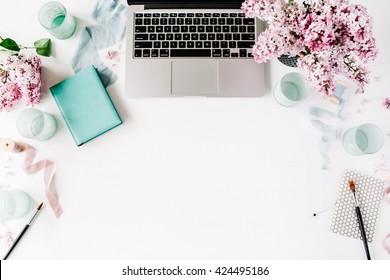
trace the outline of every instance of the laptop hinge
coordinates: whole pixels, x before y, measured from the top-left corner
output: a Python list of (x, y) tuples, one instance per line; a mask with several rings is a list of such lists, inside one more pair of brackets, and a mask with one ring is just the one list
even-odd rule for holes
[(153, 3), (151, 4), (145, 4), (145, 9), (223, 9), (240, 9), (242, 5), (238, 5), (233, 3), (186, 3), (178, 3), (166, 4)]

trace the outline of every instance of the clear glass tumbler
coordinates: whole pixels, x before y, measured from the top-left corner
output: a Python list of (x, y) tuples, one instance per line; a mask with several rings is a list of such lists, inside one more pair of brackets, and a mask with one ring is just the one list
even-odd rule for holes
[(274, 97), (279, 104), (289, 107), (297, 104), (306, 98), (310, 91), (310, 86), (306, 83), (305, 78), (301, 73), (296, 72), (292, 72), (285, 75), (278, 83), (274, 89)]
[(370, 123), (366, 123), (359, 126), (353, 127), (347, 130), (343, 135), (342, 139), (343, 145), (346, 151), (353, 155), (357, 155), (372, 154), (377, 152), (383, 147), (384, 143), (384, 137), (382, 132), (380, 128), (375, 125)]
[(66, 39), (70, 37), (74, 34), (77, 25), (74, 17), (70, 14), (67, 11), (63, 5), (57, 2), (52, 1), (47, 3), (43, 5), (39, 11), (38, 17), (41, 25), (51, 34), (58, 39)]
[(20, 134), (24, 137), (42, 141), (50, 139), (55, 133), (57, 129), (57, 122), (55, 118), (51, 115), (34, 108), (24, 110), (18, 117), (17, 122), (17, 129)]
[(22, 190), (18, 189), (12, 190), (0, 190), (0, 220), (1, 222), (20, 218), (24, 216), (29, 213), (33, 206), (33, 200), (29, 194)]

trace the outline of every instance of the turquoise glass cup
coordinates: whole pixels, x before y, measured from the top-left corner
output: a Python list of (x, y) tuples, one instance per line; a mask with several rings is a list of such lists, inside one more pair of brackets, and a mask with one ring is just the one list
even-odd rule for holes
[(31, 138), (37, 140), (42, 141), (50, 139), (55, 133), (57, 129), (57, 122), (55, 118), (50, 114), (46, 113), (34, 108), (31, 108), (24, 111), (18, 116), (17, 123), (17, 129), (19, 133), (23, 136), (27, 138)]
[(375, 125), (370, 123), (366, 123), (359, 126), (353, 127), (347, 130), (343, 135), (342, 139), (343, 145), (346, 151), (353, 155), (359, 155), (372, 154), (377, 152), (383, 147), (384, 143), (384, 136), (380, 128)]
[(49, 2), (43, 5), (39, 11), (38, 17), (41, 25), (53, 36), (58, 39), (66, 39), (70, 37), (74, 34), (77, 25), (75, 19), (72, 15), (68, 13), (64, 6), (62, 4), (52, 1), (54, 2)]
[(1, 222), (20, 218), (28, 214), (34, 205), (33, 200), (29, 194), (22, 190), (16, 189), (12, 190), (0, 190), (0, 220)]
[(310, 91), (310, 86), (306, 83), (304, 75), (296, 72), (292, 72), (285, 75), (278, 83), (274, 89), (274, 97), (277, 102), (282, 105), (288, 107), (296, 105), (307, 97)]

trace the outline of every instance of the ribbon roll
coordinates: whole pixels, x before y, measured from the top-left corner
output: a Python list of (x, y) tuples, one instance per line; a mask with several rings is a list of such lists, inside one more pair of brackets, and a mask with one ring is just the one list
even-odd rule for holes
[(1, 140), (1, 144), (0, 145), (3, 150), (7, 152), (11, 152), (16, 153), (23, 152), (25, 149), (25, 145), (22, 143), (14, 141), (11, 139), (7, 138)]
[(339, 109), (337, 115), (342, 121), (343, 119), (343, 112), (345, 105), (345, 100), (341, 97), (344, 95), (345, 91), (348, 87), (348, 85), (346, 82), (339, 80), (340, 81), (336, 81), (336, 88), (334, 94), (339, 100)]

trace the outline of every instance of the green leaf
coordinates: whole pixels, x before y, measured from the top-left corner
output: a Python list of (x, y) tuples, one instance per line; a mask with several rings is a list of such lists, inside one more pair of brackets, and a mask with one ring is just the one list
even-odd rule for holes
[(8, 38), (4, 39), (4, 40), (0, 42), (0, 46), (6, 49), (14, 51), (20, 51), (20, 48), (18, 44), (13, 40), (9, 38)]
[(36, 49), (37, 54), (44, 56), (45, 56), (49, 57), (51, 54), (51, 40), (48, 38), (44, 38), (39, 40), (35, 42), (34, 41), (34, 46)]

